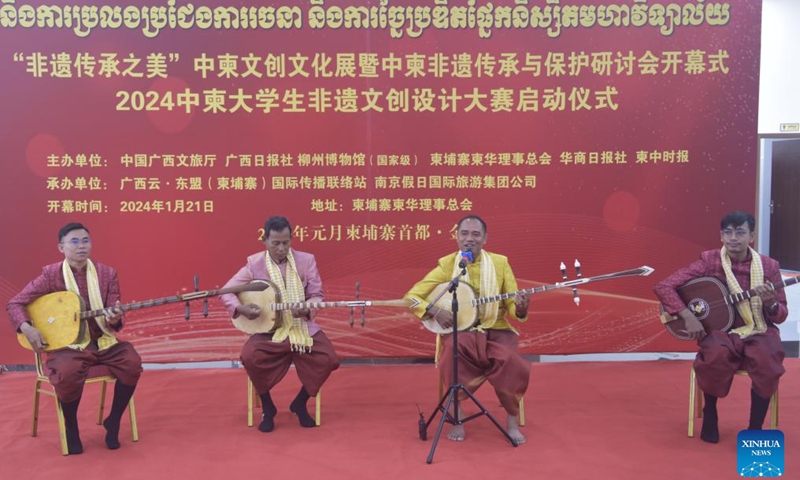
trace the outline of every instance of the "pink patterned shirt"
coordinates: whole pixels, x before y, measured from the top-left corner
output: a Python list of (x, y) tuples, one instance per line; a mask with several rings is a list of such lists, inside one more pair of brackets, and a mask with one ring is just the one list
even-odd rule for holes
[[(676, 292), (677, 288), (690, 280), (700, 277), (709, 276), (714, 277), (726, 284), (726, 279), (721, 260), (719, 250), (710, 250), (702, 253), (700, 259), (681, 269), (657, 284), (654, 288), (654, 292), (669, 314), (674, 315), (687, 307)], [(788, 315), (786, 298), (784, 289), (776, 290), (779, 306), (771, 313), (765, 304), (763, 308), (763, 314), (768, 326), (775, 328), (773, 324), (778, 324), (784, 322)], [(746, 291), (750, 289), (750, 271), (752, 258), (749, 252), (746, 260), (742, 262), (732, 261), (731, 268), (742, 289)], [(765, 282), (778, 283), (782, 281), (779, 263), (769, 257), (761, 255)], [(737, 312), (732, 328), (743, 326), (744, 322)]]
[[(7, 305), (7, 313), (15, 331), (19, 333), (19, 327), (25, 322), (30, 322), (26, 307), (35, 300), (43, 295), (67, 290), (62, 271), (62, 261), (43, 267), (41, 274), (33, 280), (19, 293), (10, 300)], [(104, 264), (94, 262), (98, 277), (101, 295), (105, 307), (114, 306), (120, 298), (120, 289), (116, 270)], [(86, 268), (79, 271), (71, 267), (86, 309), (91, 305), (88, 294)], [(92, 340), (102, 337), (102, 332), (94, 320), (88, 322)], [(119, 331), (124, 323), (120, 322), (114, 330)]]
[[(297, 251), (292, 248), (292, 253), (298, 273), (304, 288), (305, 300), (311, 302), (323, 302), (324, 298), (321, 280), (314, 256), (309, 253)], [(222, 287), (227, 288), (242, 285), (257, 279), (265, 279), (272, 280), (267, 270), (265, 258), (266, 251), (261, 251), (248, 257), (245, 265)], [(220, 295), (220, 299), (231, 316), (235, 318), (235, 310), (241, 303), (235, 294)], [(310, 316), (307, 320), (308, 332), (312, 336), (322, 329), (313, 319), (316, 315), (316, 309), (312, 309)], [(284, 279), (285, 279), (288, 262), (285, 261), (278, 265)]]

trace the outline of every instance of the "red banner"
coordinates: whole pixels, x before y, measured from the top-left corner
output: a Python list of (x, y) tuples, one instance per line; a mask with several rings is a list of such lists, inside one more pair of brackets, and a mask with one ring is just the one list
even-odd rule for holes
[[(521, 347), (526, 354), (684, 350), (694, 347), (671, 339), (660, 325), (652, 284), (718, 243), (717, 222), (726, 211), (754, 209), (761, 2), (504, 0), (309, 1), (272, 4), (133, 0), (117, 5), (78, 1), (66, 6), (7, 0), (0, 7), (0, 129), (2, 152), (0, 300), (5, 303), (46, 265), (62, 258), (56, 248), (58, 228), (72, 220), (91, 228), (94, 258), (118, 269), (125, 302), (193, 291), (192, 276), (199, 275), (201, 289), (219, 288), (243, 265), (247, 255), (263, 249), (260, 227), (270, 215), (286, 215), (295, 226), (293, 247), (316, 254), (328, 300), (352, 300), (359, 280), (361, 299), (398, 299), (443, 256), (457, 249), (451, 230), (462, 215), (478, 214), (488, 222), (488, 250), (507, 255), (522, 288), (562, 281), (559, 265), (581, 261), (585, 277), (647, 265), (656, 268), (654, 275), (589, 284), (579, 289), (581, 305), (574, 305), (570, 288), (533, 296), (530, 322), (521, 326)], [(191, 319), (185, 322), (183, 305), (129, 312), (124, 334), (150, 363), (236, 358), (244, 341), (216, 299), (209, 300), (209, 318), (202, 318), (202, 302), (193, 302)], [(432, 356), (434, 339), (405, 309), (372, 308), (350, 328), (348, 309), (324, 309), (318, 319), (343, 356)], [(30, 363), (8, 327), (0, 332), (0, 363)]]

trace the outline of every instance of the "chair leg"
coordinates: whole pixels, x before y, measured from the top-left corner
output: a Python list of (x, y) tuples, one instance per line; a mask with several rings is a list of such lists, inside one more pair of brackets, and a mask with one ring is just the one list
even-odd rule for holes
[(128, 407), (130, 418), (132, 433), (132, 442), (138, 442), (139, 438), (138, 427), (136, 419), (134, 400), (132, 396), (129, 402)]
[(321, 422), (321, 390), (319, 390), (315, 398), (315, 420), (316, 426), (320, 426)]
[(522, 427), (526, 426), (525, 425), (525, 415), (524, 404), (524, 400), (521, 396), (519, 402), (519, 425)]
[(689, 400), (688, 427), (688, 437), (693, 437), (694, 433), (694, 428), (695, 410), (697, 407), (697, 391), (698, 390), (696, 383), (695, 371), (693, 367), (692, 367), (690, 375)]
[(62, 406), (60, 400), (56, 397), (54, 397), (55, 402), (57, 411), (57, 418), (62, 455), (69, 455), (69, 451), (67, 443), (66, 434), (66, 429), (63, 411)]
[[(247, 395), (248, 399), (247, 408), (248, 412), (247, 423), (247, 427), (252, 427), (254, 423), (254, 403), (256, 408), (261, 406), (260, 397), (255, 394), (253, 384), (248, 376)], [(321, 390), (319, 390), (315, 398), (315, 422), (318, 427), (321, 423)]]
[(35, 384), (34, 395), (33, 410), (32, 433), (32, 437), (37, 437), (38, 423), (39, 410), (40, 402), (40, 391), (41, 381), (37, 380)]
[(252, 382), (248, 376), (247, 391), (247, 399), (248, 397), (247, 404), (247, 426), (252, 427), (253, 425), (254, 395)]
[(779, 397), (777, 389), (771, 398), (770, 413), (770, 419), (771, 429), (775, 430), (778, 428), (779, 414)]
[(100, 401), (97, 420), (97, 425), (102, 425), (103, 420), (104, 408), (106, 393), (107, 381), (103, 380), (105, 381), (100, 382), (101, 386)]

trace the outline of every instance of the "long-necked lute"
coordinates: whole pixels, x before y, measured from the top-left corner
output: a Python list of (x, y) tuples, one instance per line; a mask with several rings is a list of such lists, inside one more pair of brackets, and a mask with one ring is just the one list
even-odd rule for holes
[(249, 291), (238, 294), (239, 301), (243, 304), (252, 303), (261, 307), (261, 311), (258, 317), (251, 320), (242, 315), (232, 319), (234, 326), (241, 331), (251, 334), (272, 332), (281, 325), (279, 321), (281, 317), (279, 313), (285, 310), (312, 308), (317, 309), (339, 307), (412, 307), (420, 303), (414, 299), (374, 300), (361, 300), (322, 302), (283, 302), (279, 289), (272, 281), (265, 279), (258, 279), (250, 283), (265, 285), (265, 288), (254, 291)]
[[(44, 351), (51, 351), (78, 343), (84, 336), (87, 326), (86, 321), (95, 317), (103, 315), (104, 310), (86, 310), (82, 297), (70, 291), (64, 291), (43, 295), (27, 306), (27, 311), (33, 326), (40, 331), (46, 344)], [(260, 284), (248, 284), (229, 288), (192, 292), (173, 296), (109, 307), (119, 308), (122, 312), (200, 299), (230, 293), (238, 293), (246, 291), (256, 291), (267, 287)], [(18, 341), (23, 347), (33, 350), (24, 334), (17, 333)]]
[[(564, 288), (573, 288), (587, 283), (633, 276), (648, 276), (655, 270), (648, 266), (642, 266), (637, 268), (618, 272), (555, 283), (518, 291), (483, 297), (478, 298), (473, 288), (464, 282), (460, 282), (457, 290), (458, 306), (458, 316), (456, 324), (459, 332), (474, 327), (478, 321), (479, 306), (488, 303), (502, 301), (523, 294), (531, 295)], [(444, 329), (438, 322), (431, 318), (423, 319), (423, 325), (429, 330), (435, 333), (442, 334), (452, 333), (452, 328)], [(435, 306), (448, 311), (452, 311), (452, 297), (446, 294), (436, 301)], [(450, 283), (439, 284), (426, 298), (430, 302), (435, 300), (443, 290), (449, 288)]]

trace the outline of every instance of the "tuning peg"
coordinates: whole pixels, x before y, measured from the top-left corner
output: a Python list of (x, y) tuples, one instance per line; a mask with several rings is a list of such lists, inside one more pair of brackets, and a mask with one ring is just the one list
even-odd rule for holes
[[(580, 304), (580, 300), (577, 288), (573, 286), (573, 300), (577, 306), (581, 305)], [(577, 274), (577, 278), (581, 278), (582, 276), (581, 270), (581, 266), (580, 262), (576, 259), (575, 258), (574, 266), (576, 270)]]
[[(349, 309), (350, 316), (349, 320), (349, 324), (351, 328), (354, 326), (354, 307), (351, 306)], [(360, 281), (357, 280), (355, 284), (355, 296), (356, 300), (358, 300), (360, 295)]]

